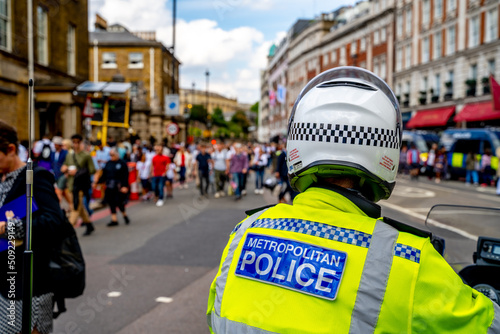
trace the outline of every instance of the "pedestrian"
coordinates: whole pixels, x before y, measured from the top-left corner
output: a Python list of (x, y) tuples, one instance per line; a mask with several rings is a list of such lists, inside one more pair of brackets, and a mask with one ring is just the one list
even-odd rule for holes
[(420, 153), (417, 149), (415, 144), (411, 142), (410, 148), (407, 153), (407, 163), (409, 167), (410, 171), (410, 178), (413, 180), (418, 180), (418, 178), (420, 171), (421, 166), (420, 161)]
[(154, 146), (156, 155), (153, 157), (152, 162), (150, 174), (152, 175), (152, 188), (155, 194), (156, 206), (159, 207), (163, 206), (164, 202), (164, 198), (165, 176), (167, 167), (170, 162), (170, 157), (163, 155), (163, 144), (158, 144)]
[(38, 165), (48, 170), (48, 171), (52, 171), (52, 164), (54, 157), (55, 146), (51, 141), (49, 135), (45, 134), (41, 140), (36, 142), (33, 147), (33, 153), (34, 159)]
[(67, 187), (72, 194), (73, 202), (73, 209), (70, 214), (69, 220), (74, 227), (79, 216), (81, 217), (86, 230), (83, 236), (88, 236), (94, 231), (94, 227), (92, 223), (88, 212), (85, 206), (85, 199), (90, 203), (89, 193), (91, 186), (91, 177), (95, 172), (95, 168), (94, 163), (90, 155), (83, 149), (83, 140), (82, 136), (78, 134), (74, 134), (71, 138), (73, 148), (73, 152), (67, 154), (64, 164), (61, 168), (61, 172), (68, 172), (68, 178)]
[(286, 160), (287, 155), (286, 148), (283, 148), (280, 153), (278, 157), (277, 166), (275, 173), (276, 177), (280, 180), (280, 191), (278, 195), (278, 203), (287, 203), (286, 194), (289, 194), (290, 199), (293, 203), (293, 200), (297, 194), (297, 192), (293, 190), (290, 184), (288, 176), (287, 159)]
[[(0, 274), (0, 334), (21, 334), (22, 324), (23, 267), (25, 246), (24, 242), (26, 221), (25, 214), (26, 205), (17, 208), (13, 203), (20, 198), (22, 203), (26, 203), (26, 165), (18, 155), (18, 138), (16, 129), (0, 119), (0, 234), (6, 245), (0, 252), (0, 261), (4, 264)], [(33, 257), (32, 261), (32, 326), (29, 332), (42, 334), (53, 333), (53, 297), (51, 277), (49, 264), (52, 247), (62, 241), (60, 233), (64, 220), (53, 185), (55, 181), (54, 176), (44, 168), (38, 166), (33, 169), (33, 200), (37, 208), (32, 211), (32, 232), (31, 236)], [(14, 255), (7, 248), (7, 239), (12, 243)], [(7, 271), (7, 263), (11, 267)], [(14, 236), (14, 241), (9, 237)]]
[(470, 186), (472, 178), (473, 183), (475, 186), (479, 185), (479, 177), (478, 172), (480, 168), (480, 165), (476, 154), (471, 150), (467, 153), (465, 165), (466, 163), (466, 186)]
[(93, 189), (99, 184), (105, 184), (105, 203), (109, 206), (111, 213), (111, 221), (106, 225), (109, 227), (118, 226), (118, 222), (116, 210), (118, 208), (122, 214), (125, 222), (127, 225), (131, 222), (126, 213), (125, 205), (127, 202), (129, 191), (128, 177), (129, 177), (128, 167), (125, 161), (119, 158), (119, 154), (117, 148), (111, 148), (109, 152), (110, 160), (105, 165), (103, 169), (100, 178), (93, 183)]
[(146, 158), (146, 154), (140, 153), (140, 160), (137, 162), (136, 167), (140, 181), (142, 190), (142, 197), (141, 197), (143, 201), (149, 200), (150, 196), (151, 185), (150, 180), (150, 173), (151, 167), (150, 162), (148, 165)]
[(166, 187), (166, 198), (173, 198), (173, 187), (176, 176), (176, 164), (172, 161), (167, 165), (166, 178), (166, 183), (165, 181)]
[(291, 112), (287, 142), (288, 170), (291, 186), (299, 192), (292, 205), (283, 204), (247, 211), (249, 216), (233, 229), (221, 260), (221, 265), (211, 286), (208, 301), (207, 319), (211, 332), (216, 333), (466, 333), (500, 333), (500, 308), (489, 298), (466, 285), (433, 246), (430, 233), (382, 217), (377, 201), (389, 198), (395, 185), (402, 131), (401, 115), (396, 97), (387, 84), (370, 72), (358, 67), (336, 67), (317, 76), (303, 88)]
[(266, 153), (265, 153), (260, 145), (256, 145), (252, 161), (253, 169), (255, 173), (255, 187), (254, 194), (263, 194), (264, 192), (263, 186), (264, 180), (265, 169), (268, 164), (268, 158)]
[(446, 152), (444, 147), (441, 147), (437, 152), (434, 169), (435, 175), (435, 181), (436, 183), (440, 183), (443, 176), (446, 172), (448, 165), (447, 159)]
[(244, 176), (247, 172), (249, 165), (248, 159), (248, 155), (246, 149), (243, 145), (239, 143), (235, 143), (234, 147), (235, 151), (231, 158), (229, 172), (231, 176), (234, 186), (235, 200), (240, 200), (243, 194), (242, 193), (244, 185)]
[(208, 198), (209, 176), (209, 171), (210, 165), (213, 165), (213, 161), (210, 155), (207, 151), (207, 146), (202, 142), (199, 146), (199, 152), (196, 156), (196, 171), (197, 169), (199, 179), (200, 195), (202, 197)]
[(433, 180), (435, 172), (434, 171), (436, 157), (438, 153), (438, 147), (437, 143), (432, 143), (431, 148), (428, 153), (427, 159), (424, 164), (425, 169), (425, 173), (429, 180)]
[(192, 158), (188, 151), (186, 151), (184, 144), (181, 144), (178, 151), (176, 153), (174, 157), (174, 161), (178, 167), (178, 168), (180, 187), (181, 188), (187, 189), (188, 185), (186, 181), (186, 175), (188, 172), (188, 168)]
[[(497, 185), (496, 191), (496, 195), (499, 195), (500, 197), (500, 164), (497, 165), (496, 176), (497, 178), (496, 183), (497, 181), (496, 187)], [(498, 159), (500, 159), (500, 146), (498, 146), (495, 153), (496, 153), (497, 160)]]
[(491, 163), (492, 153), (490, 148), (486, 148), (481, 158), (481, 162), (480, 166), (481, 166), (482, 186), (489, 186), (492, 184), (492, 180), (493, 170), (491, 166)]
[(63, 165), (67, 155), (68, 151), (63, 148), (63, 138), (59, 136), (53, 136), (52, 142), (54, 145), (55, 149), (51, 168), (54, 174), (55, 179), (56, 183), (55, 186), (55, 191), (60, 203), (64, 197), (67, 203), (71, 203), (71, 199), (65, 191), (67, 188), (67, 178), (66, 174), (61, 172), (61, 168)]
[(216, 186), (215, 199), (225, 195), (226, 170), (228, 169), (227, 151), (221, 143), (215, 145), (214, 153), (213, 151), (212, 155), (212, 159), (214, 163), (214, 177)]
[(409, 174), (408, 173), (407, 154), (408, 149), (407, 145), (405, 145), (403, 144), (401, 148), (400, 153), (399, 164), (398, 173), (405, 175)]

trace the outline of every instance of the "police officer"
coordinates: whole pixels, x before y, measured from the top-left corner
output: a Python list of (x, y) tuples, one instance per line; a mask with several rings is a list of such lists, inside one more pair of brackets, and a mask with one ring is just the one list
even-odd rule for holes
[(289, 123), (287, 146), (287, 163), (291, 186), (299, 192), (292, 205), (280, 204), (267, 209), (248, 212), (249, 216), (234, 228), (222, 256), (220, 268), (210, 290), (207, 318), (212, 333), (496, 333), (500, 333), (500, 308), (486, 297), (466, 285), (435, 249), (427, 233), (381, 217), (381, 209), (375, 202), (389, 197), (395, 185), (401, 141), (401, 114), (394, 94), (384, 81), (363, 68), (339, 67), (323, 73), (311, 80), (302, 91), (294, 105)]

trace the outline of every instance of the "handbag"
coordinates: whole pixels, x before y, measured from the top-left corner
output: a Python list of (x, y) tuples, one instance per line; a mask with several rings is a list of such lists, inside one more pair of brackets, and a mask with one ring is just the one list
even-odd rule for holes
[(81, 249), (74, 229), (64, 212), (62, 212), (64, 222), (60, 228), (62, 238), (59, 243), (54, 246), (51, 251), (49, 265), (52, 287), (54, 305), (57, 305), (57, 311), (53, 310), (53, 318), (57, 318), (62, 313), (66, 311), (64, 298), (75, 298), (83, 294), (85, 287), (85, 263)]
[(73, 189), (79, 191), (77, 190), (88, 191), (91, 187), (90, 174), (87, 168), (85, 167), (80, 167), (77, 161), (75, 154), (73, 152), (73, 157), (76, 167), (77, 165), (77, 170), (75, 175), (74, 176)]

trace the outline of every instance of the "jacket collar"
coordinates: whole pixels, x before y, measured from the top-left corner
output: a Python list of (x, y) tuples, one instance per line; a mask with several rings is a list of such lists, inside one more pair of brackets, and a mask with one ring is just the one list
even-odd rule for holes
[(348, 212), (355, 212), (376, 219), (381, 217), (381, 207), (365, 198), (357, 191), (352, 189), (348, 189), (333, 185), (318, 184), (314, 184), (302, 194), (297, 195), (294, 201), (294, 204), (305, 204), (303, 195), (307, 195), (307, 205), (310, 206), (310, 199), (318, 203), (318, 206), (324, 207), (324, 204), (334, 207), (341, 211)]

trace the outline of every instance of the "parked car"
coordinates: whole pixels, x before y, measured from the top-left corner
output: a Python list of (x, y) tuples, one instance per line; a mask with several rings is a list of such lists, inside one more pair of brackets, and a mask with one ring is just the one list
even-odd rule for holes
[(447, 152), (448, 163), (450, 176), (454, 179), (465, 176), (465, 162), (468, 152), (472, 151), (478, 155), (479, 162), (486, 149), (490, 149), (493, 156), (491, 160), (491, 167), (496, 170), (498, 167), (498, 157), (495, 156), (496, 149), (500, 146), (500, 130), (494, 129), (483, 128), (479, 129), (448, 129), (443, 132), (441, 136), (440, 145), (444, 146)]

